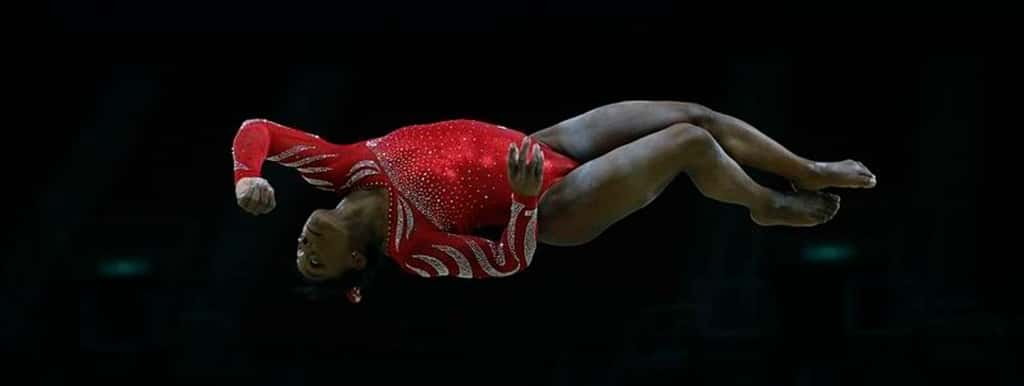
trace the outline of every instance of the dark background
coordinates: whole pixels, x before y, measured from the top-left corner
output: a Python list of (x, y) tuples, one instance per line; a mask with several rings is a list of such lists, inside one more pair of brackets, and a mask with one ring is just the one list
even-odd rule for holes
[[(333, 60), (293, 59), (289, 50), (247, 51), (223, 60), (179, 53), (151, 62), (131, 58), (127, 51), (90, 55), (80, 45), (69, 60), (42, 61), (30, 81), (38, 85), (31, 101), (45, 108), (12, 144), (32, 159), (18, 170), (1, 301), (3, 346), (8, 367), (48, 385), (87, 381), (251, 384), (930, 384), (947, 380), (997, 386), (1020, 383), (1021, 313), (1015, 297), (1022, 291), (1001, 255), (981, 253), (977, 202), (985, 180), (984, 154), (992, 81), (989, 57), (942, 51), (890, 51), (878, 55), (836, 50), (781, 53), (764, 50), (718, 54), (670, 37), (675, 28), (658, 23), (634, 25), (633, 36), (661, 37), (632, 46), (627, 39), (540, 50), (520, 47), (516, 36), (439, 35), (437, 39), (482, 38), (490, 53), (445, 47), (431, 35), (406, 47), (379, 46), (348, 34), (326, 50), (338, 54)], [(460, 117), (486, 120), (530, 133), (599, 105), (627, 99), (691, 100), (747, 120), (794, 151), (811, 159), (862, 161), (878, 175), (879, 187), (870, 191), (835, 191), (843, 196), (841, 213), (828, 224), (810, 229), (756, 228), (743, 209), (702, 198), (685, 177), (669, 187), (658, 200), (584, 247), (540, 247), (530, 271), (500, 281), (426, 280), (385, 271), (358, 307), (343, 301), (311, 302), (293, 291), (302, 282), (293, 268), (294, 240), (301, 222), (314, 209), (336, 204), (336, 197), (309, 188), (290, 170), (267, 164), (265, 175), (277, 188), (278, 208), (270, 216), (246, 216), (233, 202), (230, 141), (242, 120), (261, 116), (320, 135), (329, 141), (351, 143), (406, 125)], [(111, 19), (114, 25), (158, 29), (171, 25), (173, 11), (155, 24)], [(829, 246), (850, 252), (846, 258), (814, 259), (815, 247)], [(63, 7), (58, 20), (103, 30)], [(750, 173), (768, 186), (786, 188), (786, 181), (758, 172)]]

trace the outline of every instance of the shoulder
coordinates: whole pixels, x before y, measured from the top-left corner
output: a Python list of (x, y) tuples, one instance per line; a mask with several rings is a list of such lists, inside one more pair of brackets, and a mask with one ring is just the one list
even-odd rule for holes
[(398, 128), (398, 130), (413, 128), (440, 127), (449, 127), (453, 126), (468, 127), (487, 127), (498, 128), (508, 130), (508, 127), (489, 121), (478, 119), (461, 117), (459, 118), (454, 118), (427, 122), (413, 123)]

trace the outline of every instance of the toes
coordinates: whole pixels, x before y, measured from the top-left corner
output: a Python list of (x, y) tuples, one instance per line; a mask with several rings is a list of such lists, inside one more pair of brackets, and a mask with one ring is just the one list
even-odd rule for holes
[(827, 211), (822, 211), (816, 214), (816, 220), (820, 223), (824, 223), (829, 221), (833, 218), (834, 214), (833, 212)]
[(817, 220), (821, 222), (827, 222), (833, 219), (835, 215), (836, 215), (838, 211), (838, 207), (831, 208), (827, 208), (820, 210), (815, 213)]
[(825, 192), (821, 192), (820, 195), (824, 200), (827, 206), (838, 206), (841, 200), (840, 196), (830, 193)]
[(839, 210), (841, 200), (839, 195), (828, 193), (822, 193), (822, 198), (825, 198), (823, 207), (819, 209), (820, 214), (821, 214), (820, 218), (825, 222), (831, 220)]
[(873, 174), (862, 172), (858, 174), (858, 182), (860, 187), (870, 188), (875, 186), (877, 182), (876, 178)]

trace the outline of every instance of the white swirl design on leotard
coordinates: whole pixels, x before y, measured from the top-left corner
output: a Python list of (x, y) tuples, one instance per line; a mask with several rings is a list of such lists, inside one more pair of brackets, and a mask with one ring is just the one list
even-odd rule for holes
[(349, 178), (349, 180), (339, 189), (342, 190), (347, 189), (353, 185), (360, 180), (368, 176), (378, 174), (377, 170), (369, 169), (362, 169)]
[(332, 186), (332, 183), (328, 181), (302, 176), (303, 179), (309, 183), (316, 186)]
[(265, 158), (269, 161), (278, 162), (285, 159), (295, 155), (302, 151), (307, 150), (315, 149), (317, 147), (309, 145), (300, 144), (292, 147), (282, 152), (272, 156)]
[(280, 165), (288, 167), (297, 167), (306, 165), (313, 162), (319, 161), (324, 159), (336, 157), (338, 154), (322, 154), (318, 155), (315, 155), (303, 158), (297, 161), (292, 162), (288, 163), (280, 163)]
[(297, 168), (297, 169), (300, 173), (307, 174), (312, 174), (326, 172), (332, 170), (334, 170), (330, 167), (311, 167), (307, 168)]
[(350, 175), (360, 168), (368, 167), (379, 171), (379, 168), (375, 162), (371, 160), (362, 160), (355, 163), (348, 172), (349, 176)]
[(415, 254), (411, 256), (430, 265), (437, 272), (437, 276), (448, 276), (449, 272), (448, 268), (438, 259), (434, 257), (427, 255)]
[(430, 277), (429, 273), (425, 271), (415, 267), (410, 264), (406, 264), (405, 266), (419, 275), (423, 277)]
[(404, 210), (404, 215), (406, 219), (406, 228), (404, 233), (403, 238), (408, 239), (413, 230), (414, 226), (415, 218), (412, 212), (411, 205), (405, 203)]
[(525, 262), (528, 267), (531, 263), (536, 249), (536, 236), (538, 217), (535, 211), (527, 211), (526, 214), (530, 219), (525, 229), (525, 237), (524, 246)]
[[(492, 255), (496, 256), (495, 260), (497, 261), (499, 265), (504, 265), (505, 260), (506, 260), (505, 256), (504, 247), (502, 244), (496, 243), (492, 241), (488, 241), (486, 244), (488, 245), (492, 253)], [(518, 270), (518, 261), (516, 267), (512, 271)]]
[[(501, 272), (492, 265), (483, 251), (476, 242), (476, 241), (463, 235), (461, 238), (464, 240), (473, 252), (476, 259), (482, 270), (491, 277), (499, 278), (509, 276), (517, 272), (519, 268), (518, 264), (512, 269), (506, 272)], [(492, 242), (490, 242), (492, 252), (496, 251)], [(498, 250), (502, 249), (499, 245)]]
[(394, 234), (394, 239), (395, 249), (399, 250), (400, 243), (402, 239), (404, 223), (404, 205), (402, 200), (398, 198), (397, 203), (398, 209), (398, 213), (395, 213), (394, 215), (396, 219), (396, 230)]
[(507, 229), (508, 229), (508, 235), (507, 240), (513, 259), (519, 259), (515, 252), (516, 248), (516, 236), (515, 238), (517, 221), (520, 212), (525, 208), (525, 205), (513, 200), (511, 208), (511, 214)]
[(401, 174), (396, 172), (395, 168), (389, 163), (387, 154), (374, 146), (369, 146), (380, 161), (381, 170), (395, 183), (395, 187), (401, 195), (410, 199), (413, 206), (433, 225), (438, 229), (444, 231), (450, 231), (454, 225), (450, 221), (446, 221), (436, 214), (432, 208), (432, 204), (421, 194), (416, 194), (417, 190), (410, 190), (408, 185), (410, 181), (400, 178)]
[(463, 254), (458, 250), (452, 247), (444, 245), (433, 245), (433, 247), (445, 253), (455, 261), (459, 269), (459, 270), (456, 276), (460, 278), (472, 278), (473, 276), (472, 269), (469, 262)]

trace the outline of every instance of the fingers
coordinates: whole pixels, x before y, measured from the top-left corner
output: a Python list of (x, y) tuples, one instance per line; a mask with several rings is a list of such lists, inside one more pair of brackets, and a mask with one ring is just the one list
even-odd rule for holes
[(271, 191), (269, 187), (263, 186), (260, 190), (260, 196), (259, 205), (257, 208), (258, 214), (265, 214), (270, 211), (270, 207), (269, 203), (270, 201)]
[(243, 209), (251, 213), (251, 209), (254, 198), (253, 197), (252, 190), (244, 192), (239, 196), (238, 201), (239, 206)]
[(540, 187), (543, 173), (544, 157), (540, 143), (533, 142), (529, 136), (525, 136), (519, 144), (509, 143), (508, 160), (508, 174), (509, 182), (514, 192), (529, 195), (535, 194)]
[(269, 197), (268, 204), (266, 212), (268, 212), (273, 211), (276, 207), (276, 201), (274, 191), (272, 187), (269, 187), (268, 194), (269, 192)]
[(260, 200), (261, 194), (261, 189), (258, 187), (254, 187), (246, 193), (248, 199), (245, 206), (243, 208), (249, 213), (253, 215), (257, 215), (261, 214), (260, 208), (261, 206)]
[(514, 143), (509, 143), (508, 168), (508, 172), (509, 178), (514, 178), (518, 174), (519, 168), (518, 160), (519, 158), (519, 153), (518, 149)]
[(519, 154), (519, 166), (526, 166), (528, 158), (528, 152), (530, 148), (530, 140), (529, 136), (524, 136), (521, 143), (521, 148)]
[(267, 183), (253, 182), (247, 181), (241, 186), (237, 196), (237, 202), (240, 207), (247, 212), (254, 215), (259, 215), (268, 213), (276, 207), (276, 202), (273, 188)]
[[(526, 168), (532, 166), (532, 163), (528, 163), (529, 150), (531, 143), (528, 136), (523, 138), (520, 145), (517, 147), (514, 143), (509, 145), (509, 158), (508, 162), (509, 166), (509, 173), (510, 177), (518, 177), (523, 172), (528, 171), (532, 172), (533, 171)], [(534, 145), (534, 149), (539, 149), (539, 146)]]
[(543, 170), (543, 152), (542, 152), (539, 144), (533, 144), (533, 157), (531, 165), (532, 174), (534, 178), (538, 179), (542, 176)]
[(251, 210), (254, 214), (258, 215), (263, 213), (264, 199), (265, 190), (263, 186), (257, 186), (253, 189), (252, 194), (254, 197)]
[(275, 204), (273, 188), (268, 185), (264, 185), (257, 188), (258, 199), (254, 211), (256, 215), (269, 213), (270, 211), (274, 209)]

